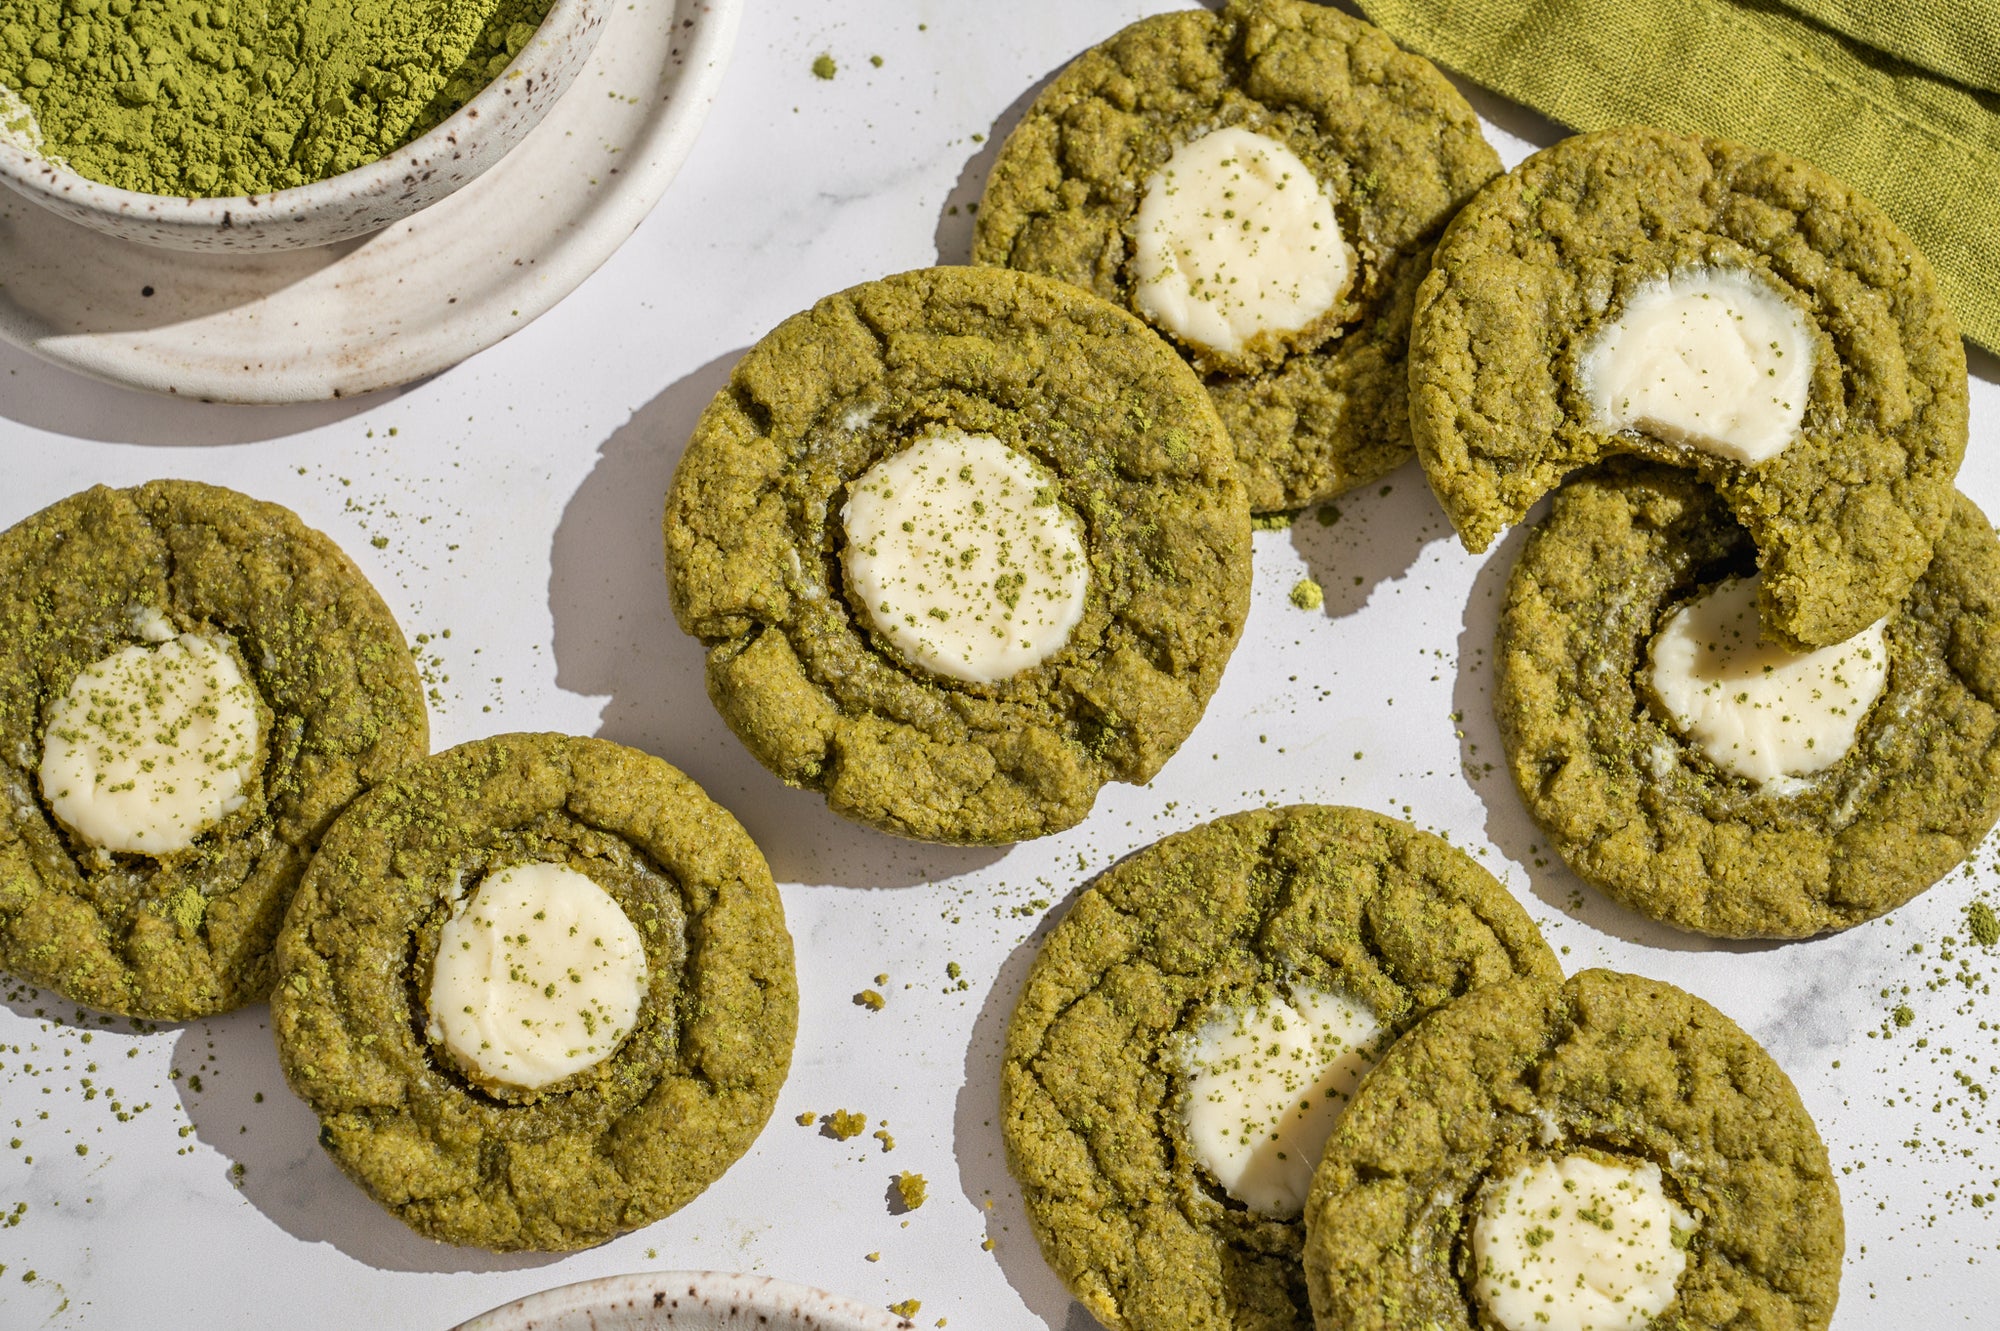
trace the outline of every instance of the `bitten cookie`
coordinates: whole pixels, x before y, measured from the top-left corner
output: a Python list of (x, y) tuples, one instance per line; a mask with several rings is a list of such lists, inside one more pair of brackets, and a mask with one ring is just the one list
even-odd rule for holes
[(1849, 927), (1902, 904), (1961, 863), (2000, 816), (2000, 543), (1972, 502), (1959, 496), (1932, 563), (1901, 605), (1848, 641), (1802, 655), (1760, 640), (1752, 543), (1718, 496), (1686, 472), (1623, 459), (1563, 487), (1512, 570), (1496, 643), (1496, 714), (1514, 780), (1531, 814), (1575, 872), (1635, 910), (1685, 929), (1728, 937), (1798, 937)]
[(1848, 638), (1904, 600), (1952, 513), (1954, 478), (1966, 445), (1968, 401), (1963, 343), (1926, 259), (1877, 206), (1808, 163), (1784, 155), (1642, 127), (1577, 135), (1539, 153), (1481, 191), (1451, 223), (1419, 292), (1410, 352), (1410, 417), (1428, 479), (1469, 550), (1480, 550), (1572, 470), (1625, 452), (1690, 469), (1715, 488), (1753, 538), (1761, 574), (1760, 613), (1768, 629), (1792, 647), (1822, 646)]

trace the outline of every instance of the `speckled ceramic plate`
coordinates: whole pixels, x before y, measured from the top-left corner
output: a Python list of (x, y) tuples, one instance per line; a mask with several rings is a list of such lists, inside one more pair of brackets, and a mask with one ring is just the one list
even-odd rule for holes
[(391, 387), (443, 370), (528, 324), (600, 266), (647, 215), (683, 163), (704, 121), (733, 46), (744, 0), (672, 0), (612, 7), (590, 62), (538, 127), (487, 173), (429, 209), (371, 236), (315, 250), (262, 254), (175, 253), (101, 235), (4, 190), (0, 199), (0, 336), (59, 365), (122, 385), (202, 399), (270, 403), (324, 400)]
[(453, 1331), (635, 1331), (665, 1328), (690, 1331), (910, 1331), (916, 1323), (833, 1294), (765, 1277), (716, 1272), (668, 1272), (615, 1276), (569, 1285), (523, 1298), (469, 1320)]

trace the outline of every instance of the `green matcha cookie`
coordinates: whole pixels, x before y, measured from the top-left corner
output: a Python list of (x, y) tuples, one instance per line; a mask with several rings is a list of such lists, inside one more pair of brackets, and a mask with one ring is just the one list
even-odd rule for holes
[[(708, 693), (757, 758), (788, 783), (822, 791), (835, 812), (901, 835), (951, 843), (1004, 843), (1063, 830), (1084, 818), (1105, 781), (1149, 781), (1197, 722), (1243, 625), (1249, 596), (1250, 522), (1225, 433), (1195, 375), (1136, 318), (1066, 284), (1003, 270), (940, 267), (883, 279), (828, 298), (779, 326), (746, 355), (697, 425), (668, 492), (664, 525), (669, 592), (679, 624), (706, 645)], [(1041, 655), (973, 663), (974, 644), (1001, 628), (1032, 627)], [(892, 565), (905, 540), (931, 540), (950, 567)]]
[[(1201, 371), (1232, 438), (1254, 511), (1290, 509), (1335, 495), (1391, 471), (1410, 455), (1404, 360), (1413, 302), (1433, 241), (1454, 211), (1501, 168), (1469, 105), (1431, 63), (1397, 48), (1382, 32), (1335, 10), (1294, 0), (1232, 0), (1218, 13), (1196, 10), (1144, 18), (1078, 58), (1050, 82), (1006, 141), (980, 203), (973, 260), (1062, 278), (1139, 311), (1165, 331)], [(1246, 140), (1220, 141), (1227, 193), (1186, 213), (1197, 225), (1188, 247), (1147, 206), (1191, 202), (1203, 167), (1187, 154), (1219, 130), (1247, 132), (1280, 155), (1262, 166), (1239, 158)], [(1203, 333), (1204, 316), (1235, 309), (1252, 286), (1282, 299), (1244, 343)], [(1192, 287), (1172, 303), (1149, 297), (1150, 267), (1164, 244)], [(1294, 212), (1316, 187), (1328, 207), (1312, 216)], [(1244, 242), (1225, 253), (1211, 248), (1217, 234), (1234, 230)], [(1343, 255), (1324, 283), (1304, 275)], [(1321, 287), (1315, 300), (1295, 288), (1303, 281)]]
[[(668, 763), (602, 740), (512, 734), (467, 744), (410, 767), (357, 803), (332, 829), (301, 886), (280, 938), (272, 1021), (286, 1078), (321, 1118), (321, 1143), (368, 1193), (417, 1231), (445, 1242), (499, 1249), (580, 1249), (661, 1218), (690, 1201), (746, 1150), (768, 1118), (791, 1058), (797, 1003), (790, 938), (766, 863), (739, 824)], [(589, 959), (620, 947), (619, 933), (630, 937), (635, 1018), (604, 1016), (615, 1005), (580, 996), (599, 962), (567, 959), (559, 949), (576, 944)], [(491, 895), (506, 878), (538, 873), (581, 882), (598, 913), (578, 912), (562, 897), (500, 919)], [(441, 973), (467, 956), (494, 961), (490, 985), (462, 987), (440, 1002)], [(553, 1035), (539, 1050), (492, 1050), (523, 1031)], [(483, 1024), (470, 1044), (452, 1026), (460, 1016)], [(519, 1067), (536, 1055), (558, 1060), (530, 1078)], [(518, 1052), (511, 1066), (483, 1056)]]
[(160, 480), (128, 491), (98, 487), (60, 501), (0, 535), (0, 742), (9, 794), (0, 824), (0, 967), (92, 1008), (169, 1021), (205, 1016), (263, 998), (273, 979), (272, 945), (288, 901), (326, 827), (360, 792), (428, 749), (427, 716), (416, 671), (402, 634), (384, 604), (345, 555), (287, 510), (222, 488)]
[(1728, 143), (1629, 127), (1573, 137), (1537, 154), (1480, 192), (1451, 223), (1419, 292), (1410, 346), (1410, 415), (1417, 448), (1432, 486), (1468, 548), (1478, 551), (1572, 470), (1622, 452), (1688, 467), (1717, 489), (1757, 544), (1764, 623), (1794, 647), (1841, 642), (1897, 605), (1926, 566), (1952, 511), (1953, 481), (1968, 438), (1964, 347), (1925, 258), (1877, 206), (1804, 161)]
[(1432, 1010), (1478, 987), (1527, 974), (1554, 984), (1561, 971), (1527, 915), (1501, 885), (1458, 849), (1401, 821), (1355, 808), (1304, 805), (1236, 814), (1170, 837), (1112, 867), (1087, 888), (1042, 945), (1008, 1029), (1002, 1083), (1002, 1134), (1031, 1222), (1050, 1264), (1091, 1313), (1111, 1328), (1306, 1328), (1311, 1325), (1300, 1255), (1305, 1234), (1299, 1216), (1321, 1139), (1373, 1054)]
[[(1576, 872), (1635, 910), (1685, 929), (1729, 937), (1797, 937), (1851, 926), (1902, 904), (1961, 862), (2000, 816), (2000, 548), (1980, 511), (1960, 495), (1930, 567), (1884, 625), (1881, 647), (1858, 647), (1833, 676), (1809, 684), (1846, 712), (1852, 747), (1810, 755), (1823, 769), (1761, 782), (1744, 776), (1738, 756), (1758, 742), (1748, 731), (1718, 761), (1657, 692), (1649, 647), (1670, 613), (1753, 567), (1752, 542), (1716, 495), (1684, 471), (1620, 461), (1566, 485), (1524, 547), (1512, 575), (1497, 638), (1495, 708), (1509, 763), (1528, 810)], [(1761, 667), (1719, 687), (1726, 700), (1758, 686)], [(1863, 679), (1878, 662), (1887, 659), (1879, 698), (1862, 691)], [(1794, 704), (1763, 710), (1792, 718)]]
[[(1558, 985), (1539, 978), (1482, 989), (1433, 1016), (1392, 1047), (1334, 1129), (1314, 1179), (1306, 1213), (1305, 1268), (1318, 1325), (1360, 1331), (1576, 1326), (1580, 1309), (1589, 1324), (1680, 1331), (1725, 1327), (1807, 1330), (1826, 1327), (1836, 1302), (1844, 1239), (1839, 1194), (1814, 1125), (1782, 1070), (1737, 1025), (1705, 1002), (1663, 982), (1594, 969)], [(1587, 1281), (1562, 1263), (1579, 1250), (1596, 1252)], [(1606, 1254), (1636, 1265), (1607, 1281)], [(1620, 1298), (1590, 1306), (1595, 1289)]]

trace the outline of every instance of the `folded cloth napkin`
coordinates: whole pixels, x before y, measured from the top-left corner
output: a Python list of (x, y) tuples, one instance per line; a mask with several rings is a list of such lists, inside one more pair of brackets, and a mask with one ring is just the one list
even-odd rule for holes
[(2000, 0), (1357, 0), (1369, 18), (1406, 45), (1475, 81), (1582, 131), (1633, 122), (1716, 136), (1791, 153), (1821, 166), (1876, 199), (1930, 258), (1968, 339), (2000, 352)]

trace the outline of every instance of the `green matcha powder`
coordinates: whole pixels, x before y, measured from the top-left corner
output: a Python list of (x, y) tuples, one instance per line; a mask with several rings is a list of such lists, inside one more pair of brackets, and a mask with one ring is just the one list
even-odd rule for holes
[(493, 80), (532, 36), (550, 0), (213, 0), (0, 0), (0, 86), (24, 100), (38, 122), (43, 152), (90, 179), (145, 193), (193, 196), (260, 194), (317, 181), (378, 159), (437, 125)]

